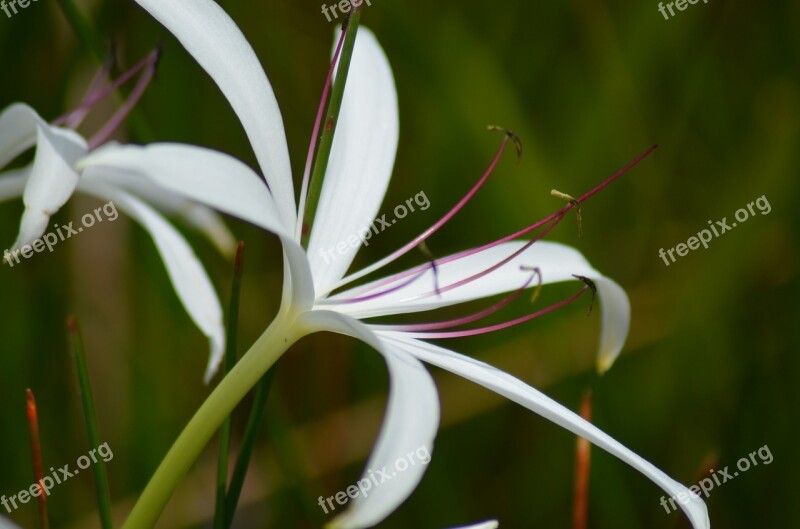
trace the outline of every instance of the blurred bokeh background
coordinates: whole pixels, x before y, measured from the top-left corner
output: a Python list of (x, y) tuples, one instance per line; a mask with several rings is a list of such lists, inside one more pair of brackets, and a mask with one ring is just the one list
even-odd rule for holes
[[(507, 234), (563, 206), (549, 189), (580, 195), (657, 142), (655, 154), (583, 207), (584, 235), (580, 237), (570, 216), (548, 238), (577, 246), (599, 270), (616, 279), (630, 294), (634, 314), (628, 344), (614, 368), (599, 378), (593, 368), (600, 314), (580, 303), (503, 333), (446, 344), (516, 374), (574, 410), (586, 389), (593, 389), (593, 422), (683, 483), (696, 483), (709, 468), (724, 468), (766, 444), (775, 458), (715, 489), (707, 501), (714, 528), (797, 527), (800, 465), (797, 448), (800, 372), (798, 357), (798, 193), (800, 125), (798, 2), (699, 2), (665, 21), (655, 2), (591, 1), (477, 3), (372, 0), (362, 19), (379, 36), (394, 69), (400, 99), (401, 137), (396, 169), (383, 212), (424, 190), (432, 205), (392, 227), (360, 254), (357, 265), (381, 257), (429, 226), (468, 189), (490, 161), (500, 137), (484, 130), (491, 123), (514, 129), (526, 147), (519, 165), (509, 153), (486, 189), (428, 245), (440, 256)], [(37, 393), (46, 467), (68, 464), (89, 449), (65, 333), (65, 317), (75, 313), (84, 330), (102, 435), (115, 454), (109, 469), (115, 509), (121, 520), (178, 433), (210, 390), (202, 381), (208, 345), (181, 308), (149, 236), (127, 218), (96, 227), (17, 267), (0, 267), (0, 494), (11, 495), (33, 482), (24, 407), (26, 386)], [(366, 346), (330, 334), (304, 339), (281, 360), (236, 527), (320, 528), (329, 519), (315, 503), (357, 481), (382, 419), (388, 382), (382, 359)], [(433, 460), (417, 492), (381, 528), (442, 528), (497, 516), (503, 527), (571, 528), (576, 438), (559, 427), (453, 375), (435, 369), (444, 414)], [(118, 136), (130, 141), (183, 141), (226, 151), (255, 166), (255, 160), (236, 117), (212, 82), (168, 33), (131, 1), (90, 1), (77, 4), (102, 41), (114, 42), (122, 68), (133, 64), (160, 43), (165, 50), (157, 77), (136, 112), (139, 125)], [(335, 28), (322, 14), (319, 1), (227, 1), (221, 2), (249, 38), (268, 73), (282, 110), (296, 179), (302, 167)], [(99, 65), (96, 56), (69, 25), (57, 0), (39, 0), (9, 19), (0, 13), (0, 106), (24, 100), (51, 120), (76, 105)], [(688, 528), (682, 514), (666, 514), (659, 503), (662, 492), (642, 475), (602, 451), (592, 451), (588, 527)], [(280, 248), (274, 237), (229, 218), (231, 228), (247, 245), (240, 343), (242, 351), (258, 336), (278, 308), (281, 282)], [(212, 444), (174, 498), (159, 527), (210, 527), (216, 454)], [(91, 476), (85, 473), (56, 489), (49, 499), (54, 528), (97, 527)], [(763, 195), (772, 207), (667, 268), (657, 250), (672, 247)], [(201, 237), (181, 225), (226, 301), (232, 267)], [(14, 241), (23, 205), (18, 200), (0, 205), (4, 249)], [(54, 219), (72, 221), (98, 204), (76, 197)], [(12, 516), (26, 527), (36, 527), (36, 507), (30, 502)], [(234, 445), (244, 428), (248, 400), (235, 415)], [(116, 107), (112, 101), (81, 129), (89, 132)], [(560, 299), (575, 286), (545, 288), (545, 302)], [(411, 255), (396, 267), (408, 267), (424, 258)]]

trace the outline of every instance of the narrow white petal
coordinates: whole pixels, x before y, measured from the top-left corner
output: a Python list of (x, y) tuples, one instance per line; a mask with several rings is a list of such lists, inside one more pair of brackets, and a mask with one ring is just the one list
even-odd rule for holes
[[(628, 334), (630, 323), (630, 305), (627, 295), (619, 285), (593, 268), (580, 252), (566, 245), (544, 241), (539, 241), (506, 264), (483, 277), (461, 287), (437, 295), (425, 296), (434, 290), (435, 285), (433, 272), (429, 271), (405, 287), (368, 301), (338, 306), (335, 310), (360, 318), (426, 311), (513, 291), (522, 287), (530, 276), (531, 272), (521, 270), (519, 266), (538, 267), (541, 271), (544, 285), (576, 279), (572, 275), (580, 275), (592, 279), (596, 284), (602, 308), (602, 328), (598, 356), (598, 367), (601, 372), (609, 368), (621, 351)], [(438, 285), (442, 288), (470, 277), (500, 262), (521, 248), (525, 243), (520, 241), (502, 244), (491, 249), (438, 267)], [(331, 299), (344, 299), (358, 297), (363, 287), (358, 288), (335, 295)], [(409, 280), (404, 278), (382, 287), (374, 292), (387, 290)]]
[(467, 526), (461, 526), (457, 528), (452, 529), (498, 529), (499, 525), (498, 521), (494, 520), (490, 520), (476, 524)]
[(20, 529), (20, 527), (7, 518), (0, 516), (0, 529)]
[(279, 219), (274, 200), (262, 178), (245, 164), (233, 157), (217, 151), (189, 145), (164, 143), (142, 146), (110, 144), (95, 151), (79, 163), (81, 169), (96, 168), (96, 174), (113, 181), (116, 172), (123, 176), (145, 178), (162, 188), (193, 201), (237, 217), (277, 234), (289, 233)]
[(290, 298), (298, 311), (310, 308), (314, 299), (313, 281), (304, 249), (294, 239), (292, 230), (287, 228), (280, 222), (274, 201), (263, 180), (247, 166), (233, 157), (216, 151), (188, 145), (174, 144), (154, 144), (144, 147), (127, 145), (123, 146), (111, 144), (99, 149), (80, 162), (79, 166), (86, 169), (84, 180), (113, 181), (117, 172), (149, 179), (162, 188), (196, 202), (240, 218), (279, 235), (283, 244), (289, 270), (286, 281), (293, 287), (285, 292), (284, 300)]
[(25, 208), (21, 221), (19, 235), (13, 246), (17, 248), (30, 244), (46, 231), (51, 216), (61, 208), (72, 195), (79, 180), (79, 175), (73, 167), (76, 161), (87, 152), (86, 142), (74, 132), (56, 128), (43, 124), (37, 124), (37, 150), (23, 197)]
[(406, 337), (402, 333), (388, 332), (376, 333), (386, 342), (393, 342), (408, 353), (425, 362), (435, 365), (459, 375), (491, 390), (529, 409), (579, 436), (583, 437), (629, 464), (653, 481), (671, 496), (677, 498), (686, 495), (689, 499), (686, 504), (679, 503), (695, 529), (710, 529), (710, 523), (704, 502), (690, 492), (688, 488), (679, 483), (592, 424), (527, 384), (509, 374), (477, 360), (425, 342)]
[(292, 236), (282, 235), (281, 240), (284, 251), (285, 278), (283, 296), (283, 303), (292, 305), (293, 310), (300, 311), (310, 310), (314, 305), (315, 294), (312, 276), (305, 250)]
[(188, 314), (203, 333), (210, 339), (210, 355), (205, 377), (207, 383), (218, 368), (224, 352), (225, 336), (221, 306), (213, 286), (202, 265), (185, 239), (172, 225), (148, 205), (128, 193), (88, 180), (81, 183), (81, 190), (91, 194), (102, 200), (112, 200), (117, 208), (137, 221), (151, 236), (161, 256), (176, 292)]
[(236, 239), (225, 224), (221, 216), (211, 208), (188, 199), (181, 194), (166, 189), (149, 178), (143, 178), (137, 174), (116, 171), (103, 173), (94, 172), (95, 175), (113, 186), (121, 188), (142, 199), (163, 213), (179, 217), (208, 238), (220, 253), (228, 257), (233, 257), (236, 249)]
[(274, 197), (280, 217), (288, 231), (294, 231), (296, 217), (296, 208), (289, 156), (281, 113), (272, 88), (252, 48), (231, 18), (212, 0), (136, 0), (144, 8), (174, 35), (220, 88), (240, 120), (247, 134)]
[(309, 242), (309, 256), (317, 291), (326, 291), (346, 273), (363, 242), (358, 237), (369, 235), (370, 226), (378, 212), (390, 181), (397, 149), (399, 124), (397, 94), (390, 65), (374, 34), (362, 26), (358, 33), (330, 158)]
[[(302, 316), (301, 323), (313, 329), (334, 332), (354, 337), (362, 340), (380, 352), (386, 360), (390, 376), (390, 391), (385, 421), (360, 483), (365, 487), (370, 486), (366, 498), (360, 493), (352, 502), (348, 509), (329, 524), (328, 528), (351, 529), (371, 527), (382, 521), (407, 499), (420, 482), (431, 456), (440, 417), (439, 399), (434, 381), (421, 362), (397, 346), (380, 340), (363, 324), (346, 316), (331, 311), (314, 311)], [(380, 471), (384, 471), (391, 478), (381, 483)], [(376, 475), (379, 484), (370, 478)]]
[(0, 202), (21, 197), (24, 191), (30, 172), (30, 167), (6, 172), (0, 174)]
[(21, 153), (35, 145), (37, 133), (37, 124), (44, 122), (32, 108), (22, 103), (15, 103), (4, 109), (0, 116), (0, 169)]

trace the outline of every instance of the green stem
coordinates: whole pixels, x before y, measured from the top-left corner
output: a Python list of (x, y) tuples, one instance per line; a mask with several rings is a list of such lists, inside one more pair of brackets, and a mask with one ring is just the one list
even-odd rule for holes
[[(347, 78), (353, 53), (360, 20), (361, 7), (354, 10), (349, 17), (343, 29), (346, 33), (336, 77), (334, 81), (329, 102), (323, 124), (313, 168), (310, 179), (303, 222), (305, 226), (311, 226), (315, 216), (322, 186), (330, 157), (333, 140), (339, 117)], [(304, 237), (304, 244), (306, 244), (310, 228)]]
[(303, 335), (303, 330), (295, 325), (297, 314), (291, 311), (285, 311), (280, 313), (269, 327), (215, 389), (198, 410), (175, 442), (148, 484), (125, 523), (122, 529), (150, 529), (154, 526), (174, 491), (220, 426), (244, 397), (287, 349)]

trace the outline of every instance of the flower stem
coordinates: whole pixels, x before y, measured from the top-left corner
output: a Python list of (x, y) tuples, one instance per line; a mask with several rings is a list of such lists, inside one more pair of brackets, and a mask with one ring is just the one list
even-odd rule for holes
[(292, 310), (280, 313), (233, 369), (219, 384), (199, 409), (179, 436), (153, 476), (124, 524), (122, 529), (149, 529), (154, 526), (174, 491), (220, 426), (238, 404), (285, 351), (305, 333), (295, 324), (297, 315)]

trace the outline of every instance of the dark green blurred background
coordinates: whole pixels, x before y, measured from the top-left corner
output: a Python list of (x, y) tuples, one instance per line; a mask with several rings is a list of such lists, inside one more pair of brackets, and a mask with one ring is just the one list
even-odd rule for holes
[[(487, 165), (500, 139), (484, 131), (489, 123), (511, 128), (521, 136), (526, 152), (519, 166), (509, 154), (480, 196), (428, 245), (439, 256), (505, 235), (561, 207), (549, 189), (580, 195), (656, 142), (661, 146), (652, 157), (584, 206), (584, 236), (580, 238), (570, 217), (549, 238), (577, 246), (598, 269), (617, 280), (632, 296), (633, 320), (629, 343), (615, 367), (599, 380), (592, 368), (600, 317), (580, 303), (511, 331), (447, 344), (519, 375), (574, 410), (587, 387), (594, 390), (594, 422), (682, 483), (694, 484), (708, 467), (721, 468), (768, 444), (775, 462), (754, 468), (713, 491), (708, 503), (714, 528), (797, 527), (800, 466), (797, 445), (800, 373), (795, 335), (798, 322), (798, 148), (800, 116), (798, 73), (800, 2), (699, 2), (665, 22), (654, 1), (478, 2), (373, 0), (362, 18), (382, 42), (394, 69), (400, 98), (401, 138), (395, 174), (383, 211), (424, 190), (433, 205), (393, 227), (358, 257), (361, 264), (384, 255), (430, 225), (466, 191)], [(201, 382), (208, 346), (182, 310), (147, 234), (124, 218), (95, 228), (15, 268), (0, 268), (0, 494), (11, 495), (33, 482), (24, 409), (24, 389), (31, 386), (38, 398), (46, 466), (63, 466), (88, 450), (64, 329), (65, 315), (75, 313), (84, 327), (102, 434), (116, 455), (108, 467), (116, 510), (122, 519), (170, 445), (209, 390)], [(321, 527), (328, 518), (315, 503), (356, 481), (381, 421), (388, 382), (381, 357), (351, 340), (321, 334), (304, 340), (283, 358), (236, 527)], [(443, 423), (433, 460), (417, 493), (381, 526), (441, 528), (497, 516), (503, 527), (570, 528), (575, 438), (553, 424), (449, 374), (435, 371), (443, 403)], [(243, 132), (219, 91), (174, 39), (131, 1), (91, 1), (80, 5), (100, 35), (117, 43), (121, 64), (130, 66), (161, 42), (165, 53), (156, 79), (138, 110), (153, 135), (127, 139), (190, 142), (226, 151), (256, 165)], [(227, 1), (223, 3), (256, 49), (281, 104), (296, 178), (301, 171), (334, 32), (315, 1)], [(66, 22), (56, 0), (40, 0), (10, 19), (0, 14), (0, 106), (24, 100), (51, 120), (77, 103), (98, 65)], [(590, 489), (590, 528), (688, 528), (681, 514), (667, 515), (659, 504), (661, 489), (617, 459), (594, 449)], [(229, 226), (248, 244), (241, 338), (243, 348), (253, 342), (277, 310), (281, 286), (280, 249), (274, 238), (232, 219)], [(210, 447), (163, 516), (161, 527), (209, 527), (216, 453)], [(657, 255), (764, 194), (772, 208), (667, 268)], [(54, 527), (97, 527), (91, 477), (86, 473), (55, 489), (49, 499)], [(231, 267), (203, 239), (186, 231), (224, 300), (228, 295)], [(4, 248), (14, 241), (22, 205), (17, 201), (0, 206)], [(95, 203), (77, 197), (55, 219), (75, 220)], [(30, 503), (13, 515), (24, 527), (36, 527), (36, 508)], [(546, 300), (557, 300), (575, 286), (546, 289)], [(236, 433), (241, 433), (249, 402), (236, 414)]]

